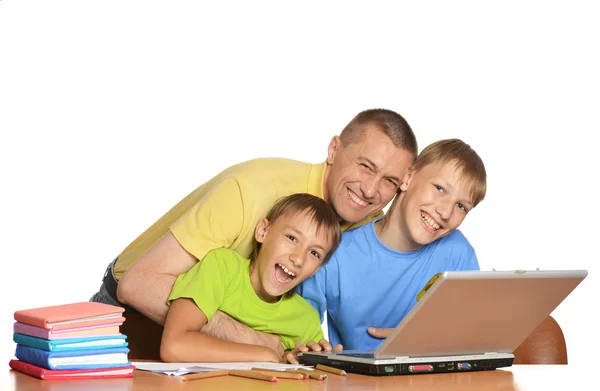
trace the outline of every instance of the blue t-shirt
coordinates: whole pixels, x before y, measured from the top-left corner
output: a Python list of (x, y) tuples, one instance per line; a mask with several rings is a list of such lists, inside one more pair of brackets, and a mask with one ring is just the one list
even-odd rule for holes
[(474, 250), (460, 230), (454, 230), (448, 235), (414, 252), (399, 252), (384, 245), (377, 237), (373, 222), (353, 230), (345, 232), (340, 245), (329, 262), (315, 275), (298, 286), (297, 291), (318, 310), (323, 323), (323, 314), (327, 310), (329, 339), (333, 347), (340, 342), (347, 350), (375, 350), (383, 340), (372, 337), (367, 332), (368, 327), (395, 328), (416, 303), (416, 296), (432, 276), (445, 271), (464, 270), (479, 270), (479, 265)]

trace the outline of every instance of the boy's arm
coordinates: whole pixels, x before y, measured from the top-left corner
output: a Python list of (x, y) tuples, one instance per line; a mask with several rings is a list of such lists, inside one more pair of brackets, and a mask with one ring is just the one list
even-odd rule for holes
[(203, 311), (199, 309), (192, 299), (181, 298), (173, 301), (168, 312), (162, 337), (160, 351), (161, 359), (166, 362), (221, 362), (244, 361), (256, 361), (279, 362), (280, 358), (272, 349), (262, 346), (231, 342), (212, 337), (204, 333), (198, 332), (207, 324), (207, 318)]
[(171, 231), (167, 233), (137, 259), (124, 273), (118, 284), (117, 296), (119, 301), (133, 307), (159, 324), (164, 325), (168, 307), (166, 303), (173, 285), (178, 275), (186, 272), (211, 250), (222, 247), (229, 248), (241, 230), (244, 218), (243, 199), (237, 183), (234, 179), (228, 179), (216, 185), (209, 194), (193, 206), (178, 220), (171, 227)]

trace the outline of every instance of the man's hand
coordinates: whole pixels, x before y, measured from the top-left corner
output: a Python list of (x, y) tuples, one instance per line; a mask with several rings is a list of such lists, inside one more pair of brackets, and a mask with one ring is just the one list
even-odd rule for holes
[(306, 346), (300, 342), (296, 343), (295, 349), (291, 351), (286, 351), (283, 357), (283, 361), (291, 364), (299, 364), (299, 361), (297, 355), (299, 352), (314, 351), (334, 351), (338, 352), (343, 350), (343, 347), (340, 343), (333, 348), (327, 340), (323, 339), (318, 343), (313, 341), (308, 342)]
[(210, 321), (202, 328), (201, 332), (216, 338), (231, 342), (243, 343), (264, 346), (270, 348), (281, 358), (284, 354), (284, 350), (279, 336), (255, 330), (246, 325), (239, 322), (221, 311), (217, 311)]
[(368, 333), (372, 336), (376, 338), (384, 339), (388, 337), (392, 332), (395, 328), (379, 328), (369, 327), (368, 329)]

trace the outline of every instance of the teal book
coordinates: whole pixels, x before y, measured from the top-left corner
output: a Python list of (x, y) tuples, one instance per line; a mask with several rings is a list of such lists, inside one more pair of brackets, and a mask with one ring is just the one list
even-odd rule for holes
[(51, 352), (68, 351), (90, 349), (102, 349), (124, 347), (128, 346), (125, 335), (121, 334), (116, 336), (105, 336), (78, 338), (54, 340), (43, 339), (22, 334), (14, 333), (13, 336), (13, 341), (22, 345)]

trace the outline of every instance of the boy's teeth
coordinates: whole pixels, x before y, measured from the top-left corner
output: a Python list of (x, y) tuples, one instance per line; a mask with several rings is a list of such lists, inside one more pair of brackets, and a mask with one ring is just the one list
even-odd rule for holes
[(431, 227), (436, 230), (438, 230), (440, 229), (440, 225), (434, 222), (429, 216), (422, 213), (421, 215), (424, 221)]
[(278, 262), (278, 266), (283, 269), (286, 273), (292, 277), (295, 277), (295, 273), (294, 273), (288, 269), (288, 268), (283, 265), (279, 263)]

